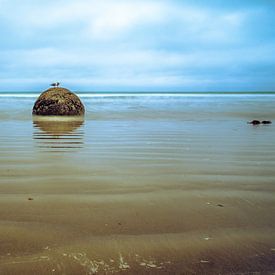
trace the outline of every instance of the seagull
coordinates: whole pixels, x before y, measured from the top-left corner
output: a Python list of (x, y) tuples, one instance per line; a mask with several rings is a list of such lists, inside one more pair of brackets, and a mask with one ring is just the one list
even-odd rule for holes
[(59, 82), (55, 82), (55, 83), (50, 84), (50, 86), (57, 87), (61, 84)]

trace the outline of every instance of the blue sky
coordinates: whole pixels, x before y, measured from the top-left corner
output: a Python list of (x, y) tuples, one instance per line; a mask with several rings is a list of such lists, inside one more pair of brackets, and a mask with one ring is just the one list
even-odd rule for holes
[(0, 0), (0, 91), (41, 90), (54, 81), (60, 81), (62, 85), (78, 91), (265, 91), (275, 91), (275, 1), (258, 0), (226, 1), (209, 0), (205, 1), (149, 0), (54, 0)]

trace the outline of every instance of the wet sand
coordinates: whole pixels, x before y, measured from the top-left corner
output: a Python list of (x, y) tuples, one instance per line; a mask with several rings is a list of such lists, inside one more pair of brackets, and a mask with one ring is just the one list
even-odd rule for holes
[(1, 120), (0, 125), (5, 131), (1, 133), (0, 153), (0, 274), (237, 274), (273, 274), (275, 270), (275, 142), (273, 125), (256, 127), (249, 125), (241, 118), (229, 117), (225, 119), (185, 120), (183, 116), (147, 118), (138, 110), (135, 116), (120, 113), (120, 118), (110, 120), (109, 116), (64, 124), (34, 122), (30, 120)]
[(124, 271), (130, 274), (156, 273), (199, 274), (218, 274), (274, 271), (275, 234), (272, 228), (275, 222), (274, 215), (274, 197), (264, 192), (257, 195), (252, 192), (241, 192), (235, 193), (220, 191), (214, 196), (208, 191), (177, 191), (171, 192), (158, 192), (142, 194), (114, 195), (46, 195), (36, 194), (32, 195), (33, 200), (29, 201), (26, 195), (7, 195), (1, 199), (1, 273), (6, 274), (48, 274), (52, 272), (59, 274), (87, 274)]

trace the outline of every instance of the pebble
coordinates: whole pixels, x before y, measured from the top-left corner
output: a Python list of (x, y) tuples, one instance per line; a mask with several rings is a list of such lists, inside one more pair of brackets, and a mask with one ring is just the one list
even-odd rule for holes
[(259, 125), (261, 122), (258, 120), (253, 120), (247, 123), (254, 125)]
[(207, 260), (200, 260), (200, 263), (209, 263), (209, 261)]
[(265, 120), (261, 122), (263, 123), (261, 124), (271, 124), (273, 122)]
[(253, 120), (247, 123), (250, 124), (255, 125), (264, 124), (272, 124), (272, 121), (268, 120), (258, 121), (260, 120)]

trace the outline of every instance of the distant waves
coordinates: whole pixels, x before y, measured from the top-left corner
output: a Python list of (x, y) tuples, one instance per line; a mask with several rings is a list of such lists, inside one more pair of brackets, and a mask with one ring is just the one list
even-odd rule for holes
[[(78, 92), (74, 92), (82, 98), (106, 97), (123, 97), (121, 98), (130, 97), (264, 97), (269, 96), (274, 97), (275, 93), (228, 93), (224, 92), (216, 93), (198, 93), (194, 92), (190, 93), (171, 92), (147, 93), (144, 92), (140, 93), (134, 93), (122, 92), (118, 93), (106, 92)], [(12, 97), (31, 98), (35, 98), (39, 96), (41, 92), (0, 92), (0, 97)]]

